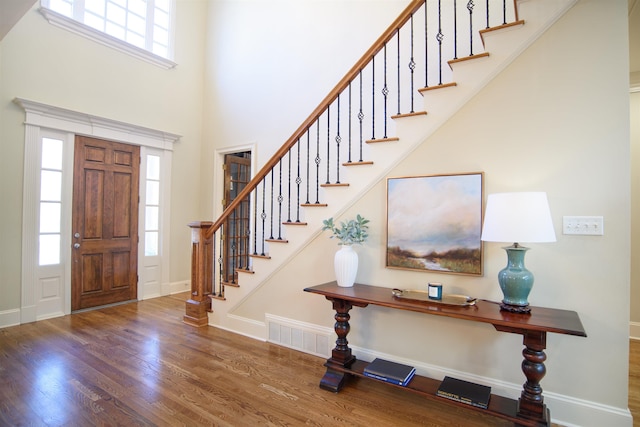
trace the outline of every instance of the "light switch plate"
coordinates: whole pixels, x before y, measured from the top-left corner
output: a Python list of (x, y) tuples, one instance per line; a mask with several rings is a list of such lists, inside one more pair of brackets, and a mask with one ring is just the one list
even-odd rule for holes
[(604, 222), (602, 216), (563, 216), (563, 234), (568, 235), (604, 235)]

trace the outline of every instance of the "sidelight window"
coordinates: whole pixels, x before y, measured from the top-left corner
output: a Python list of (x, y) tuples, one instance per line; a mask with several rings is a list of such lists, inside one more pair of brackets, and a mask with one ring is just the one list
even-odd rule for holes
[(145, 256), (155, 256), (159, 255), (160, 212), (160, 157), (156, 155), (147, 155), (146, 189), (145, 208)]
[(42, 137), (42, 143), (40, 177), (39, 242), (39, 266), (60, 264), (62, 194), (63, 140)]

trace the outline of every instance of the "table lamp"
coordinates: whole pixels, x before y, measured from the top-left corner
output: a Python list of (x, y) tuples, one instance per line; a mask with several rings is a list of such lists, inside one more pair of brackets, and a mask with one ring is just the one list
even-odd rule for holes
[(502, 310), (520, 313), (530, 313), (530, 308), (527, 299), (533, 285), (534, 277), (532, 273), (525, 268), (524, 261), (525, 252), (530, 248), (521, 246), (518, 242), (534, 243), (539, 242), (555, 242), (556, 239), (546, 194), (545, 192), (519, 192), (515, 193), (500, 193), (488, 195), (481, 240), (489, 242), (515, 242), (511, 246), (503, 247), (507, 253), (508, 261), (507, 266), (498, 273), (498, 281), (504, 297), (500, 306)]

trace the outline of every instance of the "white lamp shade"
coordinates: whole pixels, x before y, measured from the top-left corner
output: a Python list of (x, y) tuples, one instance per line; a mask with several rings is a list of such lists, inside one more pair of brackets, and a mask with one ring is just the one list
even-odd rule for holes
[(488, 195), (481, 240), (492, 242), (555, 242), (556, 238), (554, 230), (546, 193), (542, 192), (519, 192), (515, 193), (497, 193)]

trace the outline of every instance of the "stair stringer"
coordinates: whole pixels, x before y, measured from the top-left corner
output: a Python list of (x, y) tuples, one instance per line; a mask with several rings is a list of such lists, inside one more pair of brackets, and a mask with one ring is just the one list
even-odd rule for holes
[(263, 312), (260, 319), (252, 319), (235, 315), (234, 310), (250, 298), (254, 291), (268, 284), (270, 278), (283, 269), (321, 233), (322, 220), (331, 217), (338, 217), (359, 200), (375, 185), (389, 174), (392, 169), (424, 143), (428, 143), (428, 138), (454, 115), (574, 5), (578, 0), (517, 0), (518, 15), (524, 24), (484, 33), (483, 40), (488, 57), (480, 57), (451, 64), (453, 78), (457, 86), (424, 91), (424, 102), (427, 114), (398, 119), (395, 124), (395, 134), (400, 140), (371, 144), (368, 148), (368, 160), (373, 160), (373, 165), (342, 167), (341, 180), (350, 186), (321, 188), (320, 199), (329, 206), (323, 207), (301, 208), (306, 226), (284, 226), (288, 243), (269, 243), (269, 259), (252, 259), (252, 274), (239, 273), (239, 287), (226, 287), (224, 300), (212, 300), (212, 311), (209, 315), (209, 325), (265, 341), (269, 335)]

